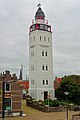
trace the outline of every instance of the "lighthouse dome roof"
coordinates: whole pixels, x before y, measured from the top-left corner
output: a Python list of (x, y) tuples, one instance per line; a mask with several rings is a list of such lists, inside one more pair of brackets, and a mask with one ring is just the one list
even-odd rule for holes
[(38, 19), (44, 19), (45, 17), (45, 15), (41, 8), (42, 7), (39, 7), (35, 15), (35, 18)]

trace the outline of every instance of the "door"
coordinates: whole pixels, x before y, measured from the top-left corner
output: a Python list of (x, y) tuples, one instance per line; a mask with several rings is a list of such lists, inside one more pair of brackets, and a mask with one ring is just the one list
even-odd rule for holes
[(48, 91), (44, 91), (44, 100), (47, 99), (48, 93)]

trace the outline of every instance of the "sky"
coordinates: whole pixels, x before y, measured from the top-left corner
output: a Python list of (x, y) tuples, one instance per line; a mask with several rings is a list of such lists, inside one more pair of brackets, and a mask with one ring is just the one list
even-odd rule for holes
[[(52, 35), (53, 59), (53, 72), (54, 76), (63, 77), (64, 75), (79, 74), (80, 74), (80, 0), (41, 0), (40, 3), (41, 3), (41, 7), (45, 14), (46, 18), (47, 20), (48, 18), (49, 23), (52, 27)], [(11, 72), (12, 73), (16, 73), (18, 77), (21, 64), (23, 65), (23, 72), (24, 80), (26, 75), (28, 76), (29, 72), (29, 27), (32, 23), (32, 19), (34, 19), (35, 14), (38, 8), (37, 7), (38, 2), (39, 4), (39, 0), (0, 0), (0, 73), (5, 71), (6, 70), (10, 70)]]

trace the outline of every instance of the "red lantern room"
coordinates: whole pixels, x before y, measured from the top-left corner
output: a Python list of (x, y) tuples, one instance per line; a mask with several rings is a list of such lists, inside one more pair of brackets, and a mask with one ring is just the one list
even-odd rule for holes
[(30, 27), (29, 32), (31, 33), (33, 31), (37, 30), (41, 30), (51, 32), (51, 27), (52, 26), (48, 25), (48, 20), (45, 20), (45, 15), (40, 6), (39, 4), (38, 8), (39, 7), (36, 13), (35, 14), (35, 21), (32, 20), (32, 25)]

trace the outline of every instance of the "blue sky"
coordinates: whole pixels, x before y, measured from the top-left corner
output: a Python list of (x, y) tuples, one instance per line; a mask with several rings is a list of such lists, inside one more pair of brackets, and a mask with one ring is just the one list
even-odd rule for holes
[[(42, 9), (44, 12), (46, 16), (46, 19), (48, 19), (50, 25), (52, 25), (53, 37), (53, 45), (52, 43), (53, 49), (53, 64), (54, 76), (56, 76), (61, 77), (65, 75), (76, 74), (80, 74), (80, 0), (41, 0)], [(35, 13), (37, 10), (37, 4), (40, 2), (37, 0), (33, 0), (35, 1), (29, 0), (0, 0), (0, 72), (2, 72), (7, 69), (11, 71), (13, 73), (17, 73), (18, 76), (19, 74), (20, 65), (22, 64), (25, 66), (23, 70), (24, 74), (24, 77), (27, 73), (28, 75), (29, 65), (29, 27), (31, 24), (33, 18), (34, 20)]]

